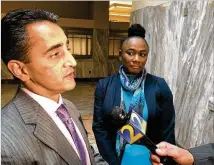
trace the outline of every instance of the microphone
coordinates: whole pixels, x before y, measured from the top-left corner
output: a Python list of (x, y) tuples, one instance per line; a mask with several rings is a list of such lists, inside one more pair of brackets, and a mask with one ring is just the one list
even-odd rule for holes
[(163, 164), (165, 164), (167, 160), (167, 157), (163, 156), (159, 156), (156, 152), (157, 147), (154, 142), (150, 139), (149, 138), (146, 134), (147, 123), (139, 114), (134, 111), (132, 113), (131, 112), (130, 123), (134, 128), (139, 130), (143, 135), (143, 137), (145, 141), (145, 145), (151, 152), (159, 157), (160, 157), (162, 165)]
[(110, 115), (111, 115), (111, 121), (117, 129), (118, 129), (125, 125), (126, 124), (130, 117), (129, 116), (123, 108), (122, 110), (119, 106), (115, 106), (112, 111)]
[(131, 144), (135, 142), (144, 136), (138, 130), (133, 128), (133, 126), (129, 124), (130, 114), (129, 114), (123, 109), (118, 106), (115, 106), (112, 111), (110, 115), (111, 115), (111, 121), (113, 124), (118, 130), (118, 134), (122, 137), (129, 143)]
[(155, 150), (157, 149), (157, 147), (154, 142), (152, 142), (146, 134), (147, 123), (139, 114), (134, 111), (132, 111), (130, 117), (130, 118), (126, 125), (125, 125), (120, 129), (118, 130), (118, 134), (125, 139), (128, 143), (132, 144), (141, 139), (142, 138), (144, 138), (145, 143), (144, 145), (154, 154), (160, 157), (162, 163), (164, 164), (167, 160), (167, 157), (161, 157), (157, 154)]

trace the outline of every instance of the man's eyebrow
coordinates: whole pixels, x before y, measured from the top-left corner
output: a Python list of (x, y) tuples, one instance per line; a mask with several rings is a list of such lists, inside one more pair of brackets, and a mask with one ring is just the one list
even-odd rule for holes
[(54, 45), (49, 48), (44, 54), (45, 54), (53, 50), (62, 46), (63, 44), (64, 43), (60, 43), (55, 45)]

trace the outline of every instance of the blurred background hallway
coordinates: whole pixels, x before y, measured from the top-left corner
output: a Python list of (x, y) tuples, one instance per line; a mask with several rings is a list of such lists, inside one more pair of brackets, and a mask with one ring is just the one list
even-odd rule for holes
[[(148, 61), (146, 67), (148, 72), (161, 77), (165, 78), (171, 89), (173, 94), (176, 113), (176, 141), (182, 146), (187, 148), (197, 146), (201, 144), (214, 142), (214, 99), (214, 75), (213, 71), (214, 65), (214, 26), (213, 22), (214, 18), (214, 1), (187, 1), (144, 0), (140, 1), (69, 1), (38, 2), (34, 1), (19, 2), (5, 1), (1, 2), (1, 16), (3, 16), (9, 11), (18, 8), (38, 8), (48, 10), (57, 14), (61, 17), (59, 24), (64, 30), (70, 42), (71, 52), (77, 61), (77, 65), (75, 73), (77, 80), (77, 85), (74, 90), (64, 93), (63, 96), (73, 102), (81, 112), (83, 120), (89, 134), (89, 139), (92, 144), (95, 144), (94, 138), (91, 128), (93, 113), (94, 90), (99, 79), (118, 72), (118, 69), (121, 63), (118, 59), (120, 44), (127, 35), (127, 30), (130, 24), (135, 23), (139, 23), (144, 26), (147, 32), (146, 39), (150, 47), (150, 51)], [(5, 105), (14, 95), (16, 91), (18, 82), (11, 75), (1, 60), (1, 107)], [(4, 46), (4, 40), (1, 45)]]

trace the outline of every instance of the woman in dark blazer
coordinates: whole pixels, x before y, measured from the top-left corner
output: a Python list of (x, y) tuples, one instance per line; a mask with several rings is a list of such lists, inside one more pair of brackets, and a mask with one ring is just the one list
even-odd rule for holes
[[(140, 24), (134, 24), (129, 28), (127, 37), (121, 46), (120, 57), (123, 63), (118, 74), (112, 75), (106, 78), (99, 80), (95, 93), (93, 128), (94, 133), (98, 148), (100, 153), (107, 162), (111, 165), (126, 164), (130, 164), (129, 160), (135, 165), (139, 163), (144, 165), (151, 164), (149, 160), (149, 151), (145, 146), (145, 139), (142, 138), (133, 144), (124, 143), (124, 141), (117, 133), (118, 129), (120, 129), (115, 122), (112, 122), (112, 110), (117, 106), (126, 111), (126, 114), (130, 114), (130, 112), (135, 111), (147, 122), (146, 135), (156, 144), (162, 141), (166, 141), (175, 145), (174, 127), (175, 121), (175, 113), (173, 103), (173, 96), (165, 80), (162, 78), (147, 73), (144, 67), (146, 63), (149, 51), (149, 47), (145, 39), (145, 30)], [(139, 152), (139, 155), (133, 155)]]

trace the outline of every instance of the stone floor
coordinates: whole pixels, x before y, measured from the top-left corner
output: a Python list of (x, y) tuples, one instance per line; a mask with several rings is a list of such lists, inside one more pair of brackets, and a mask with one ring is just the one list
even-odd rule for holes
[[(94, 137), (92, 130), (93, 107), (94, 95), (94, 91), (96, 87), (96, 83), (92, 82), (77, 82), (76, 88), (71, 91), (63, 93), (63, 97), (73, 102), (76, 106), (82, 115), (83, 122), (85, 126), (87, 131), (88, 131), (88, 135), (90, 143), (94, 146), (94, 147), (97, 152), (97, 149)], [(15, 93), (18, 85), (16, 84), (2, 84), (1, 87), (1, 107), (2, 107), (10, 100), (11, 100)]]

